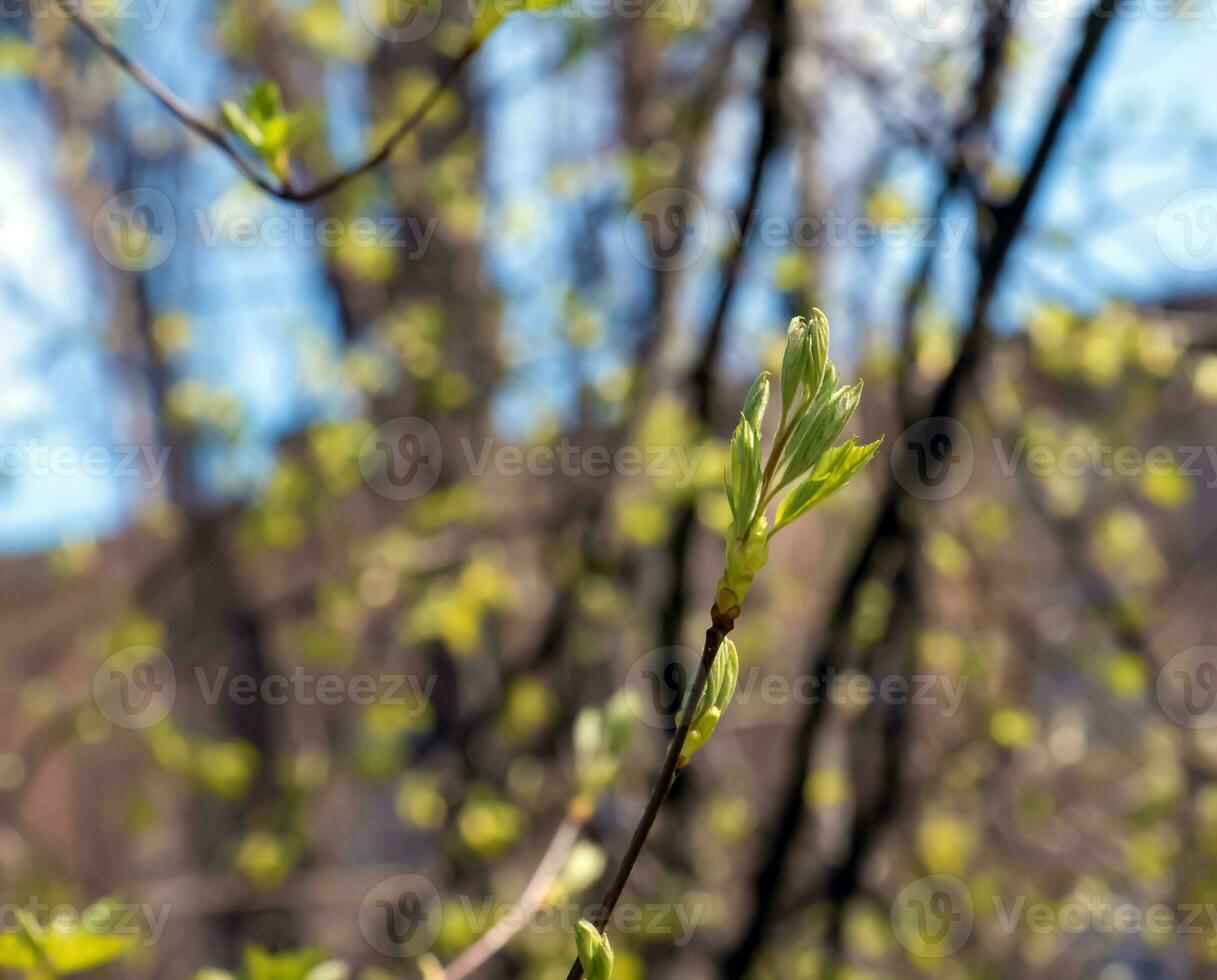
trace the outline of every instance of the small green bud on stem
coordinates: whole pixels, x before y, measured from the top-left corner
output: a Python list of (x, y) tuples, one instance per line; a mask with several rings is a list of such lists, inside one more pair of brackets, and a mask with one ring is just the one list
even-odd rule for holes
[[(738, 652), (732, 640), (725, 636), (721, 641), (695, 710), (679, 766), (687, 765), (693, 754), (707, 743), (717, 727), (733, 696), (738, 682), (739, 670)], [(692, 688), (687, 695), (692, 696)]]
[(610, 943), (606, 935), (602, 934), (590, 923), (585, 920), (579, 920), (576, 931), (576, 941), (579, 959), (588, 980), (611, 980), (614, 956)]

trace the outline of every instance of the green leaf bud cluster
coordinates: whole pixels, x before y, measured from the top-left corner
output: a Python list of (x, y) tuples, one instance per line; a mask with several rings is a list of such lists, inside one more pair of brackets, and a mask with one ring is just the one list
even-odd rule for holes
[[(829, 323), (818, 308), (808, 318), (796, 317), (790, 322), (779, 378), (781, 408), (778, 428), (767, 454), (762, 451), (762, 421), (769, 402), (771, 384), (768, 372), (761, 372), (749, 390), (732, 440), (726, 488), (732, 519), (727, 536), (726, 569), (717, 591), (716, 604), (719, 614), (734, 621), (756, 575), (768, 560), (768, 539), (846, 485), (874, 455), (883, 440), (860, 446), (854, 437), (839, 445), (834, 445), (857, 408), (861, 398), (862, 383), (837, 388), (838, 372), (829, 357)], [(790, 488), (778, 506), (771, 527), (765, 512), (778, 494)]]

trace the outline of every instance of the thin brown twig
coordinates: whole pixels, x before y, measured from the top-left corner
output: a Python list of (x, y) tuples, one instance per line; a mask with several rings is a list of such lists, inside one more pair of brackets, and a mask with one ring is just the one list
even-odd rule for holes
[[(672, 737), (662, 766), (654, 782), (648, 801), (592, 923), (598, 931), (603, 932), (615, 909), (665, 800), (686, 761), (683, 751), (697, 707), (722, 642), (734, 626), (734, 619), (720, 611), (716, 605), (711, 609), (712, 626), (708, 629), (699, 667), (683, 707), (679, 725)], [(583, 975), (582, 963), (576, 958), (567, 976), (567, 980), (579, 980)]]
[(67, 0), (52, 0), (98, 49), (167, 110), (186, 128), (220, 151), (236, 168), (261, 190), (279, 199), (295, 203), (311, 202), (329, 194), (348, 182), (376, 168), (386, 161), (401, 142), (420, 124), (478, 49), (478, 44), (471, 41), (447, 67), (415, 109), (403, 118), (375, 152), (358, 164), (339, 171), (304, 189), (295, 189), (289, 182), (277, 183), (263, 174), (241, 154), (223, 131), (194, 112), (161, 82), (123, 52), (113, 37)]

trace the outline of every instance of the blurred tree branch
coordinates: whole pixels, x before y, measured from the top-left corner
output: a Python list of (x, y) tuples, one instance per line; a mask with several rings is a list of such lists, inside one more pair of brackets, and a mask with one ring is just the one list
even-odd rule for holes
[(563, 869), (591, 812), (576, 802), (561, 823), (514, 907), (515, 914), (510, 918), (501, 919), (442, 970), (441, 977), (445, 980), (463, 980), (474, 973), (504, 947), (522, 930), (529, 919), (544, 904), (547, 895)]
[(222, 130), (193, 111), (162, 83), (124, 53), (110, 34), (68, 0), (52, 0), (80, 29), (100, 51), (166, 109), (187, 129), (217, 149), (258, 188), (281, 200), (296, 203), (311, 202), (330, 194), (349, 182), (380, 166), (390, 157), (398, 145), (417, 128), (479, 48), (479, 43), (472, 39), (443, 71), (417, 106), (398, 123), (377, 149), (359, 163), (343, 169), (304, 188), (295, 188), (286, 177), (281, 183), (270, 179), (250, 163)]

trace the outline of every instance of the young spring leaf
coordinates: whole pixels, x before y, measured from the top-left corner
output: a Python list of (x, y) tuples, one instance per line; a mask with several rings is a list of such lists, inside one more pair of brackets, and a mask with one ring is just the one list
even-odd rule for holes
[(762, 430), (762, 419), (769, 400), (770, 386), (769, 375), (767, 371), (762, 371), (751, 387), (746, 397), (743, 411), (743, 415), (751, 424), (759, 436)]
[(806, 322), (800, 317), (795, 317), (790, 321), (782, 363), (780, 380), (783, 420), (787, 417), (806, 372), (805, 368), (808, 348), (806, 342)]
[(594, 926), (585, 920), (580, 920), (576, 928), (576, 942), (579, 959), (588, 980), (611, 980), (614, 956), (608, 938), (596, 930)]
[(221, 111), (225, 121), (233, 131), (253, 148), (260, 151), (277, 141), (281, 142), (284, 133), (281, 126), (274, 126), (276, 121), (285, 118), (281, 93), (276, 83), (268, 81), (260, 81), (251, 87), (240, 106), (226, 99), (221, 105)]
[(262, 130), (245, 112), (240, 106), (230, 100), (223, 100), (220, 109), (223, 120), (231, 131), (253, 149), (260, 151), (264, 141)]
[(842, 488), (869, 462), (883, 442), (882, 438), (866, 445), (858, 445), (852, 436), (846, 443), (828, 450), (821, 459), (814, 473), (819, 474), (823, 485), (814, 503), (818, 504)]
[(576, 929), (576, 943), (579, 958), (585, 973), (589, 973), (591, 965), (594, 961), (595, 952), (599, 943), (600, 936), (597, 930), (587, 920), (579, 920)]
[(828, 400), (837, 389), (838, 374), (834, 364), (830, 360), (825, 366), (819, 387), (813, 399), (813, 404), (820, 404)]
[(15, 915), (16, 931), (0, 933), (0, 967), (36, 976), (39, 969), (44, 969), (49, 972), (50, 965), (46, 955), (43, 931), (24, 910), (17, 909)]
[(716, 658), (716, 663), (721, 660), (723, 664), (723, 674), (714, 701), (714, 706), (723, 714), (734, 695), (738, 682), (739, 672), (738, 653), (735, 645), (731, 639), (725, 637)]
[(787, 444), (784, 456), (784, 477), (779, 485), (783, 486), (812, 471), (823, 454), (837, 439), (859, 404), (862, 388), (862, 381), (853, 387), (839, 389), (821, 405), (814, 403), (799, 422)]
[(792, 522), (845, 486), (852, 477), (868, 463), (882, 443), (882, 439), (860, 447), (852, 436), (847, 442), (826, 451), (810, 475), (790, 492), (778, 507), (771, 535)]
[(743, 536), (752, 520), (758, 503), (762, 473), (759, 436), (754, 426), (742, 416), (732, 437), (730, 465), (731, 497), (734, 503), (734, 525), (738, 536)]
[(734, 643), (729, 637), (724, 637), (720, 644), (694, 715), (694, 722), (711, 708), (716, 707), (721, 711), (725, 709), (734, 694), (738, 679), (738, 653)]
[(828, 365), (829, 327), (826, 316), (818, 309), (813, 309), (808, 321), (807, 340), (808, 349), (804, 369), (804, 382), (806, 391), (810, 396), (814, 396), (819, 392)]
[(712, 706), (691, 726), (683, 748), (683, 756), (686, 764), (699, 749), (708, 743), (716, 728), (721, 717), (721, 711), (716, 707)]
[(289, 176), (291, 147), (307, 134), (309, 127), (308, 121), (303, 114), (285, 112), (280, 90), (274, 82), (262, 81), (251, 87), (240, 105), (228, 100), (222, 102), (220, 108), (221, 116), (226, 126), (261, 157), (276, 176), (284, 181)]
[(89, 907), (77, 918), (57, 918), (44, 927), (23, 910), (16, 910), (17, 931), (0, 933), (0, 967), (14, 969), (31, 978), (48, 978), (96, 969), (131, 952), (138, 944), (139, 936), (131, 932), (118, 933), (113, 920), (113, 909), (103, 902)]
[(728, 638), (724, 638), (721, 643), (695, 711), (683, 752), (686, 763), (696, 751), (706, 744), (717, 727), (736, 690), (739, 675), (738, 652), (733, 642)]
[[(717, 703), (719, 692), (728, 676), (726, 662), (728, 658), (725, 644), (732, 642), (728, 639), (724, 639), (717, 654), (708, 674), (706, 683), (699, 698), (697, 706), (693, 716), (694, 723), (712, 706)], [(691, 695), (692, 681), (690, 681), (690, 693)]]

